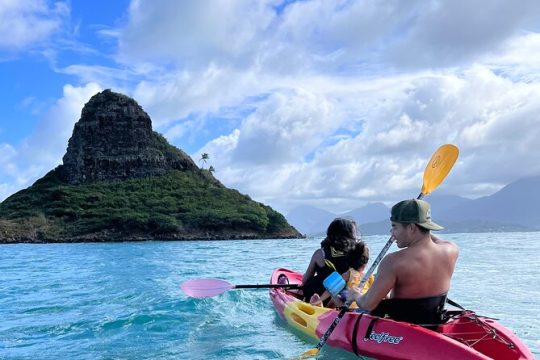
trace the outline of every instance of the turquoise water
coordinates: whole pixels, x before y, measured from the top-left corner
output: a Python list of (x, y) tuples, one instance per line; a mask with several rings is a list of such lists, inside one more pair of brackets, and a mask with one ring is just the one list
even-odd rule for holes
[[(267, 283), (273, 269), (279, 266), (304, 271), (321, 238), (303, 240), (152, 242), (101, 244), (53, 244), (39, 245), (21, 244), (0, 246), (0, 359), (285, 359), (299, 354), (312, 347), (315, 343), (293, 331), (275, 314), (267, 290), (232, 290), (214, 298), (201, 300), (186, 297), (178, 287), (181, 282), (191, 278), (206, 277), (221, 278), (236, 284)], [(450, 297), (481, 314), (492, 316), (511, 329), (526, 343), (536, 356), (540, 358), (540, 280), (538, 276), (540, 245), (540, 233), (498, 233), (494, 234), (449, 234), (442, 237), (453, 240), (462, 248)], [(319, 359), (355, 359), (354, 355), (326, 347)], [(375, 255), (389, 238), (385, 236), (365, 237)]]

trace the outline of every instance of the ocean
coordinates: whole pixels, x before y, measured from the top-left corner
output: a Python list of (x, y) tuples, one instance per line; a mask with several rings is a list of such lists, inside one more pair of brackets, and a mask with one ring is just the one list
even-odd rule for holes
[[(212, 241), (59, 244), (24, 244), (0, 245), (0, 359), (286, 359), (303, 353), (317, 343), (293, 330), (276, 315), (266, 289), (231, 290), (211, 299), (192, 299), (182, 293), (178, 285), (185, 280), (204, 277), (219, 278), (235, 284), (267, 284), (273, 268), (282, 267), (304, 271), (321, 238), (298, 240)], [(529, 347), (536, 357), (540, 359), (540, 233), (483, 233), (479, 234), (441, 234), (443, 238), (455, 241), (461, 250), (449, 297), (480, 314), (493, 317), (516, 333)], [(354, 355), (325, 346), (319, 359), (357, 359)], [(373, 259), (388, 240), (388, 236), (370, 236), (364, 238), (370, 247)], [(390, 251), (398, 250), (394, 244)]]

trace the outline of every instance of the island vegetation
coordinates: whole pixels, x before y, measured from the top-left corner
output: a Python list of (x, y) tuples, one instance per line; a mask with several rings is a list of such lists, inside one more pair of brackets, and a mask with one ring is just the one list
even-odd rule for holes
[(4, 241), (41, 241), (45, 242), (68, 241), (102, 241), (134, 239), (195, 239), (260, 238), (262, 233), (272, 237), (286, 236), (291, 228), (283, 216), (268, 206), (254, 201), (235, 190), (228, 189), (211, 180), (211, 174), (176, 171), (171, 171), (164, 175), (110, 182), (101, 182), (79, 185), (66, 184), (58, 177), (58, 167), (39, 180), (32, 186), (13, 195), (0, 204), (0, 216)]

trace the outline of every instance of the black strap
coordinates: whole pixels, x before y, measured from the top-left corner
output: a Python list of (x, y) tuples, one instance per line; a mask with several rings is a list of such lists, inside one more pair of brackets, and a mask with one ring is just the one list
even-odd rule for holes
[(466, 310), (465, 308), (456, 302), (448, 298), (446, 298), (446, 302), (452, 306), (453, 306), (462, 310)]
[(354, 353), (358, 356), (359, 356), (358, 351), (357, 337), (358, 329), (359, 324), (361, 319), (363, 315), (363, 313), (361, 313), (357, 318), (357, 319), (354, 326), (352, 334), (352, 348)]
[(377, 317), (373, 317), (366, 331), (366, 333), (364, 337), (364, 340), (368, 340), (369, 339), (372, 332), (374, 326), (376, 322), (379, 318)]

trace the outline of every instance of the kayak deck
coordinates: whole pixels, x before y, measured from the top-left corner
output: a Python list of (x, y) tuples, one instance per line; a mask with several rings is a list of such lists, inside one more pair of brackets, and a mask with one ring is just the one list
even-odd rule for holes
[[(514, 360), (535, 359), (529, 349), (510, 331), (493, 319), (477, 315), (473, 311), (449, 311), (447, 321), (437, 327), (435, 331), (416, 325), (354, 312), (347, 312), (328, 340), (329, 345), (362, 355), (379, 359), (413, 359), (417, 360), (430, 359), (495, 359)], [(310, 305), (302, 300), (298, 290), (277, 289), (270, 289), (270, 296), (279, 316), (297, 329), (317, 340), (323, 335), (338, 314), (338, 310)], [(272, 284), (288, 283), (301, 284), (302, 274), (282, 268), (274, 270), (271, 280)]]

